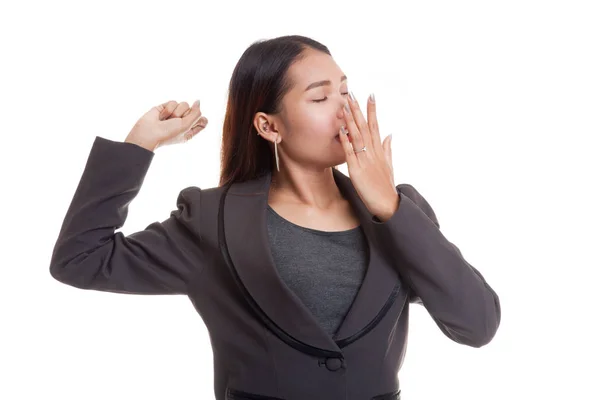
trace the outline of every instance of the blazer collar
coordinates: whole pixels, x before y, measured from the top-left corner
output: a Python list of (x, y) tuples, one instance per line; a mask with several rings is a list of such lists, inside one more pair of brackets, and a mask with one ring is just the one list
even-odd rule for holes
[(350, 178), (333, 168), (334, 179), (343, 195), (351, 204), (357, 214), (368, 242), (369, 252), (369, 261), (365, 277), (357, 295), (337, 333), (333, 338), (322, 329), (313, 315), (279, 277), (270, 249), (267, 226), (267, 211), (269, 189), (271, 184), (271, 173), (269, 172), (259, 178), (231, 185), (223, 204), (223, 213), (224, 239), (233, 267), (251, 299), (278, 328), (295, 340), (316, 348), (334, 352), (340, 352), (340, 348), (350, 343), (350, 337), (357, 337), (371, 329), (382, 316), (381, 312), (398, 292), (400, 286), (398, 273), (385, 260), (382, 252), (374, 241), (372, 216), (353, 187)]

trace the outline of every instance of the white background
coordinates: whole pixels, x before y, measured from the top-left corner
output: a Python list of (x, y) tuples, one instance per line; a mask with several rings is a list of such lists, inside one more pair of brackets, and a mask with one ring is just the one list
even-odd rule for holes
[(171, 99), (192, 103), (198, 97), (209, 127), (187, 144), (158, 149), (141, 191), (131, 206), (124, 233), (131, 233), (168, 216), (181, 189), (190, 185), (206, 188), (218, 185), (220, 139), (229, 77), (243, 50), (255, 40), (287, 34), (304, 34), (325, 43), (349, 78), (350, 88), (363, 103), (371, 91), (376, 94), (382, 136), (392, 133), (396, 183), (411, 182), (429, 201), (438, 215), (443, 232), (499, 293), (502, 304), (502, 324), (492, 344), (479, 349), (458, 345), (445, 337), (420, 305), (413, 308), (408, 351), (400, 375), (403, 399), (600, 399), (598, 384), (598, 279), (599, 168), (597, 140), (600, 132), (600, 17), (597, 1), (493, 1), (333, 2), (304, 0), (299, 2), (267, 1), (236, 2), (196, 1), (11, 2), (0, 9), (1, 54), (2, 216), (0, 399), (213, 399), (212, 353), (204, 324), (185, 297), (122, 295), (78, 290), (52, 280), (48, 270), (53, 245), (96, 135), (122, 141), (135, 121), (152, 106)]

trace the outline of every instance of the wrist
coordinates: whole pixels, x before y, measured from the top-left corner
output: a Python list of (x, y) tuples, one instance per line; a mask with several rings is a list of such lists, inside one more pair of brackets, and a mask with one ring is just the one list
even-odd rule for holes
[(395, 196), (385, 203), (386, 205), (380, 212), (375, 213), (375, 217), (381, 222), (385, 222), (391, 218), (395, 214), (398, 209), (400, 205), (400, 195), (396, 192)]
[(129, 134), (126, 138), (124, 142), (134, 144), (143, 148), (149, 151), (154, 152), (158, 146), (156, 142), (140, 137), (134, 134)]

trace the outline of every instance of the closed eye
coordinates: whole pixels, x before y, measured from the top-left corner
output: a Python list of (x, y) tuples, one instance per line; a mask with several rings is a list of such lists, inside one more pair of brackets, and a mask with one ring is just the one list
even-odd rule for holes
[[(327, 97), (323, 97), (325, 98), (313, 100), (313, 102), (318, 103), (326, 101), (329, 98)], [(344, 92), (346, 93), (343, 93), (341, 94), (345, 96), (348, 95), (348, 92)]]

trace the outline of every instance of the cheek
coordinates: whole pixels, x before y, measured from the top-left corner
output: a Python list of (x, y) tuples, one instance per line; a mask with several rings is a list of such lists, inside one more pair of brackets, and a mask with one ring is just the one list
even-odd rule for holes
[(333, 137), (336, 133), (336, 128), (340, 124), (337, 120), (335, 113), (324, 110), (319, 110), (314, 107), (314, 109), (304, 110), (296, 115), (295, 121), (289, 121), (293, 123), (292, 127), (295, 133), (300, 137), (305, 139), (308, 138), (316, 140), (323, 139), (333, 139)]

